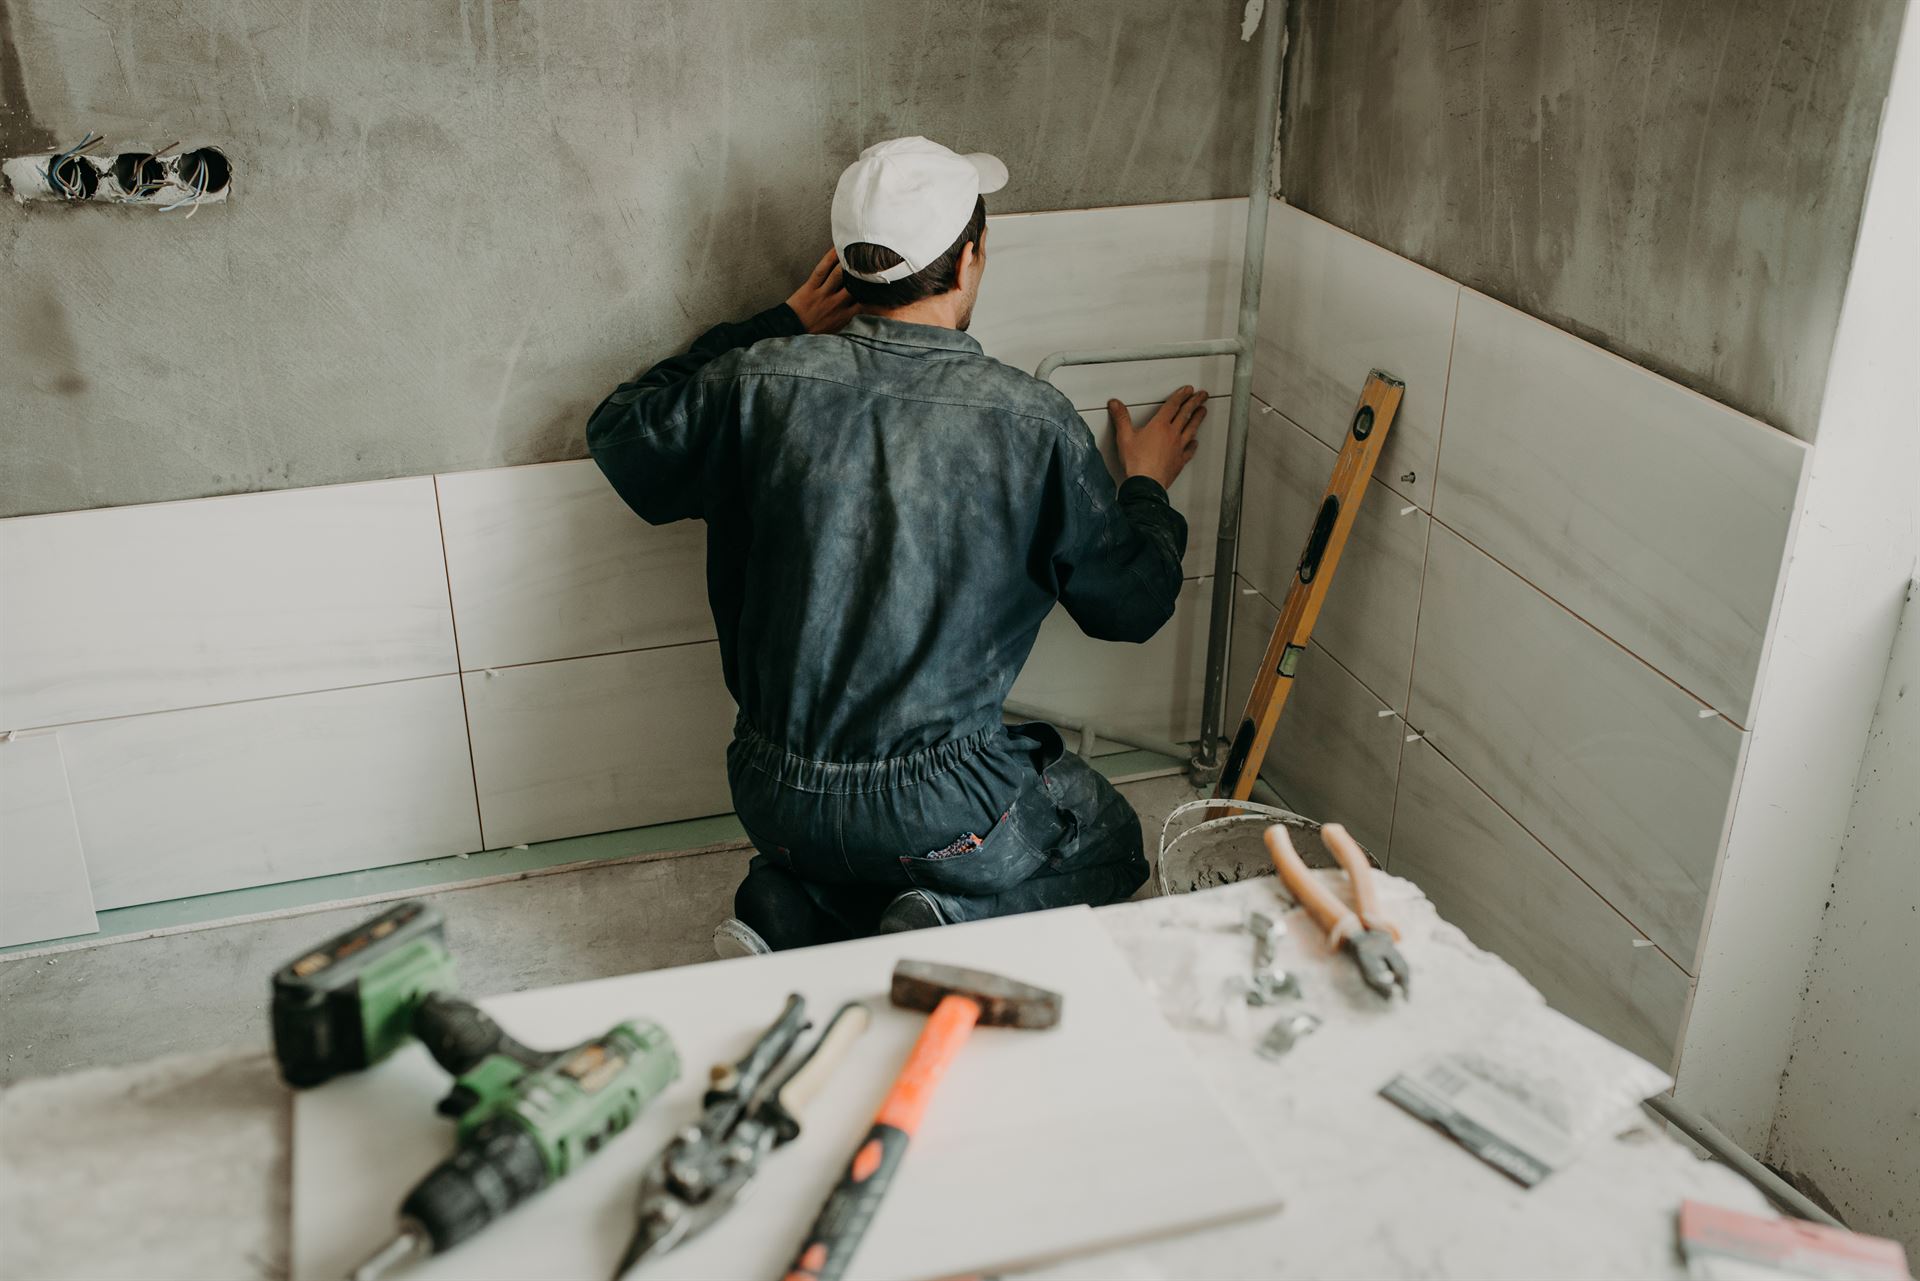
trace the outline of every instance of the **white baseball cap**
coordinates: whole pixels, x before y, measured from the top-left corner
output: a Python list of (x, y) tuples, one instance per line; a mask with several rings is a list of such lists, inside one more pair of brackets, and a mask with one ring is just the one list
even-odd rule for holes
[[(1004, 163), (985, 153), (959, 154), (921, 136), (892, 139), (868, 147), (840, 176), (832, 204), (831, 225), (834, 247), (847, 274), (872, 283), (889, 283), (917, 273), (951, 249), (971, 220), (979, 196), (1001, 190), (1009, 177)], [(880, 272), (857, 272), (845, 264), (845, 249), (854, 243), (869, 243), (894, 251), (903, 261)]]

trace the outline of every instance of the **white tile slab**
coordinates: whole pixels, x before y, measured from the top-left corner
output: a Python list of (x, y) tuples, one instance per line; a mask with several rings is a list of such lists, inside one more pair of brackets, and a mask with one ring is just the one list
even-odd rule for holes
[[(1261, 774), (1294, 809), (1319, 820), (1341, 822), (1375, 857), (1384, 857), (1390, 831), (1405, 722), (1395, 715), (1381, 715), (1390, 709), (1315, 643), (1303, 659), (1268, 750)], [(1236, 601), (1226, 727), (1230, 736), (1241, 720), (1254, 675), (1280, 610), (1260, 594), (1241, 594)]]
[[(1236, 331), (1245, 199), (1203, 201), (989, 217), (986, 241), (987, 268), (970, 330), (988, 354), (1030, 374), (1044, 357), (1057, 351), (1232, 337)], [(1052, 381), (1081, 408), (1100, 408), (1112, 397), (1129, 404), (1155, 402), (1185, 383), (1223, 394), (1231, 390), (1232, 358), (1157, 361), (1061, 369)]]
[(1423, 508), (1431, 507), (1457, 299), (1462, 289), (1458, 283), (1276, 200), (1270, 212), (1253, 392), (1335, 449), (1346, 431), (1368, 372), (1377, 367), (1406, 382), (1406, 392), (1379, 464), (1379, 478)]
[(1387, 865), (1394, 874), (1418, 883), (1440, 913), (1479, 945), (1509, 961), (1553, 1006), (1659, 1066), (1671, 1064), (1678, 1041), (1689, 988), (1689, 976), (1427, 743), (1409, 744), (1401, 765), (1396, 814)]
[(711, 815), (733, 809), (724, 768), (736, 710), (723, 682), (717, 643), (701, 643), (464, 674), (483, 827), (493, 848)]
[[(521, 993), (484, 1002), (509, 1031), (535, 1045), (566, 1045), (603, 1032), (616, 1020), (648, 1016), (671, 1034), (683, 1065), (680, 1078), (599, 1156), (473, 1241), (416, 1267), (409, 1275), (423, 1281), (453, 1278), (606, 1277), (632, 1231), (636, 1172), (698, 1113), (708, 1063), (735, 1060), (792, 991), (802, 993), (817, 1023), (848, 998), (868, 1001), (874, 1023), (809, 1108), (801, 1136), (770, 1159), (729, 1220), (636, 1276), (730, 1280), (780, 1276), (925, 1024), (925, 1016), (890, 1006), (883, 994), (894, 963), (906, 956), (1002, 972), (1062, 993), (1062, 1022), (1044, 1032), (985, 1028), (974, 1035), (942, 1081), (897, 1178), (851, 1265), (850, 1281), (988, 1275), (1271, 1210), (1279, 1200), (1244, 1122), (1226, 1109), (1095, 915), (1076, 908)], [(297, 1094), (293, 1100), (291, 1275), (302, 1280), (343, 1276), (390, 1233), (392, 1212), (412, 1182), (446, 1154), (449, 1128), (429, 1104), (445, 1090), (445, 1076), (414, 1046), (373, 1070)]]
[[(1376, 481), (1368, 486), (1312, 637), (1390, 705), (1404, 711), (1412, 667), (1413, 648), (1430, 518), (1402, 495)], [(1283, 605), (1338, 454), (1277, 412), (1261, 413), (1257, 402), (1250, 429), (1239, 558), (1240, 573), (1272, 601)]]
[(432, 479), (417, 478), (0, 520), (0, 726), (20, 728), (402, 679), (455, 671), (454, 647)]
[(458, 677), (447, 676), (89, 723), (61, 729), (60, 734), (97, 906), (112, 908), (468, 852), (480, 846)]
[(0, 947), (93, 933), (98, 929), (92, 895), (58, 739), (49, 733), (0, 742)]
[(1781, 574), (1808, 446), (1499, 302), (1463, 291), (1435, 516), (1741, 725), (1748, 724), (1758, 665)]
[(1449, 759), (1669, 955), (1691, 964), (1744, 745), (1744, 733), (1675, 685), (1436, 522), (1428, 560), (1409, 719)]
[(1043, 625), (1028, 661), (1009, 696), (1066, 716), (1083, 717), (1102, 724), (1183, 743), (1199, 736), (1212, 579), (1187, 579), (1183, 584), (1173, 618), (1145, 644), (1095, 640), (1083, 634), (1062, 607), (1057, 607)]
[(697, 520), (652, 527), (625, 506), (590, 459), (446, 474), (437, 479), (461, 665), (470, 670), (708, 640), (716, 636), (705, 589), (705, 525)]
[[(1188, 522), (1188, 539), (1182, 564), (1185, 577), (1202, 577), (1212, 573), (1216, 549), (1229, 400), (1224, 397), (1209, 402), (1207, 421), (1201, 426), (1198, 450), (1169, 491), (1169, 500)], [(1114, 444), (1113, 426), (1106, 408), (1081, 411), (1117, 484), (1125, 478)], [(1160, 406), (1160, 401), (1127, 407), (1136, 426), (1147, 422)]]

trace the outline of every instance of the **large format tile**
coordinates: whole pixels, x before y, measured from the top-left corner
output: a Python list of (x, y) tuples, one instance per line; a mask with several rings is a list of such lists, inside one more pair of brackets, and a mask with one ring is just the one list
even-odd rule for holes
[(717, 643), (701, 643), (470, 673), (464, 676), (483, 826), (489, 846), (498, 847), (679, 820), (729, 811), (732, 807), (725, 771), (725, 752), (736, 713), (723, 682)]
[(0, 741), (0, 947), (91, 933), (98, 929), (94, 905), (59, 743), (52, 733)]
[(1686, 972), (1648, 940), (1426, 742), (1409, 744), (1402, 762), (1389, 863), (1393, 873), (1418, 883), (1442, 916), (1465, 932), (1474, 943), (1506, 959), (1559, 1010), (1664, 1068), (1673, 1061), (1690, 984)]
[(1808, 446), (1509, 307), (1467, 290), (1462, 297), (1435, 516), (1739, 724), (1747, 724), (1762, 649), (1781, 573)]
[[(986, 242), (987, 268), (970, 330), (990, 356), (1030, 373), (1045, 356), (1060, 351), (1232, 337), (1236, 333), (1245, 202), (1244, 198), (990, 217)], [(1052, 380), (1081, 408), (1098, 408), (1114, 397), (1128, 404), (1156, 402), (1182, 383), (1225, 394), (1231, 388), (1232, 358), (1217, 357), (1064, 368)]]
[[(1403, 711), (1407, 697), (1430, 517), (1377, 479), (1368, 486), (1312, 636), (1390, 706)], [(1262, 413), (1257, 406), (1250, 429), (1239, 559), (1240, 573), (1272, 601), (1283, 604), (1338, 454), (1278, 413)]]
[(438, 677), (75, 725), (59, 731), (97, 905), (103, 909), (456, 854), (480, 847), (458, 676)]
[[(1385, 860), (1405, 723), (1315, 643), (1304, 656), (1266, 754), (1262, 774), (1291, 807), (1315, 819), (1342, 823), (1377, 858)], [(1229, 738), (1240, 724), (1254, 676), (1280, 610), (1258, 593), (1241, 592), (1236, 601), (1226, 727)]]
[(1185, 744), (1199, 736), (1212, 579), (1185, 580), (1172, 619), (1144, 645), (1096, 640), (1084, 635), (1062, 607), (1056, 607), (1045, 623), (1010, 697), (1061, 714)]
[(1369, 371), (1378, 368), (1404, 381), (1407, 388), (1379, 465), (1379, 478), (1423, 508), (1431, 508), (1459, 284), (1449, 279), (1277, 200), (1270, 212), (1253, 392), (1330, 446), (1339, 448)]
[(1428, 560), (1409, 719), (1438, 749), (1672, 957), (1691, 967), (1740, 761), (1745, 734), (1722, 716), (1706, 715), (1700, 702), (1437, 522)]
[(469, 670), (707, 640), (715, 636), (705, 590), (705, 525), (697, 520), (652, 527), (626, 507), (590, 459), (446, 474), (437, 479), (461, 665)]
[[(1199, 449), (1168, 492), (1171, 503), (1188, 522), (1188, 539), (1182, 563), (1184, 576), (1192, 578), (1211, 574), (1216, 552), (1228, 408), (1228, 401), (1224, 398), (1209, 402), (1209, 417), (1200, 429)], [(1114, 431), (1106, 408), (1081, 411), (1117, 484), (1124, 478), (1114, 443)], [(1162, 402), (1128, 406), (1135, 428), (1149, 420)]]
[(432, 479), (418, 478), (0, 520), (0, 729), (47, 725), (454, 672), (454, 647)]

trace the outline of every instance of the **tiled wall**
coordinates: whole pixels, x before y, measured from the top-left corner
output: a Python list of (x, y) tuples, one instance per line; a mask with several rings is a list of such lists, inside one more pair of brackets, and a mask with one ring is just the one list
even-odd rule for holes
[[(0, 521), (0, 735), (0, 883), (0, 945), (87, 931), (101, 909), (722, 812), (729, 807), (722, 757), (733, 719), (705, 599), (703, 526), (649, 527), (623, 508), (590, 462), (579, 461)], [(1219, 335), (1232, 330), (1244, 200), (996, 217), (989, 235), (991, 272), (973, 330), (991, 354), (1028, 369), (1052, 349)], [(1017, 696), (1175, 739), (1196, 734), (1224, 432), (1216, 431), (1173, 495), (1194, 525), (1177, 619), (1144, 647), (1091, 642), (1060, 613), (1047, 622)], [(1112, 455), (1104, 403), (1117, 395), (1143, 414), (1181, 381), (1227, 392), (1230, 367), (1214, 360), (1071, 372), (1061, 380)]]
[(1272, 213), (1242, 540), (1234, 689), (1244, 690), (1290, 579), (1362, 381), (1377, 366), (1405, 380), (1407, 392), (1270, 754), (1267, 775), (1296, 806), (1348, 822), (1391, 870), (1419, 882), (1448, 918), (1515, 965), (1559, 1006), (1656, 1061), (1669, 1061), (1678, 1042), (1807, 452), (1800, 442), (1276, 201)]

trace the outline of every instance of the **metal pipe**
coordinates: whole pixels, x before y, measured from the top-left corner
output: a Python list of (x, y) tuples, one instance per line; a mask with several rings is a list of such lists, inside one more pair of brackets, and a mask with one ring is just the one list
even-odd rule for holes
[(1235, 583), (1256, 343), (1279, 103), (1279, 81), (1284, 47), (1287, 7), (1284, 1), (1270, 6), (1263, 26), (1247, 216), (1238, 333), (1241, 354), (1236, 358), (1216, 548), (1200, 741), (1192, 763), (1195, 781), (1211, 781), (1220, 771), (1219, 746), (1223, 727), (1229, 645), (1236, 592)]
[(1783, 1210), (1797, 1217), (1831, 1227), (1844, 1228), (1844, 1224), (1767, 1168), (1702, 1115), (1667, 1094), (1646, 1099), (1646, 1105), (1673, 1125), (1694, 1142), (1744, 1178)]
[(1215, 559), (1200, 740), (1190, 759), (1190, 774), (1198, 784), (1208, 784), (1219, 774), (1218, 746), (1222, 736), (1227, 668), (1235, 594), (1234, 583), (1251, 403), (1251, 390), (1277, 127), (1287, 11), (1285, 0), (1280, 0), (1264, 15), (1238, 324), (1235, 338), (1121, 348), (1051, 353), (1036, 367), (1035, 376), (1045, 381), (1062, 366), (1233, 354), (1234, 372)]
[(1049, 380), (1054, 372), (1062, 366), (1126, 362), (1236, 354), (1241, 350), (1238, 338), (1222, 338), (1188, 342), (1077, 351), (1060, 351), (1047, 356), (1035, 369), (1035, 377), (1044, 381)]

